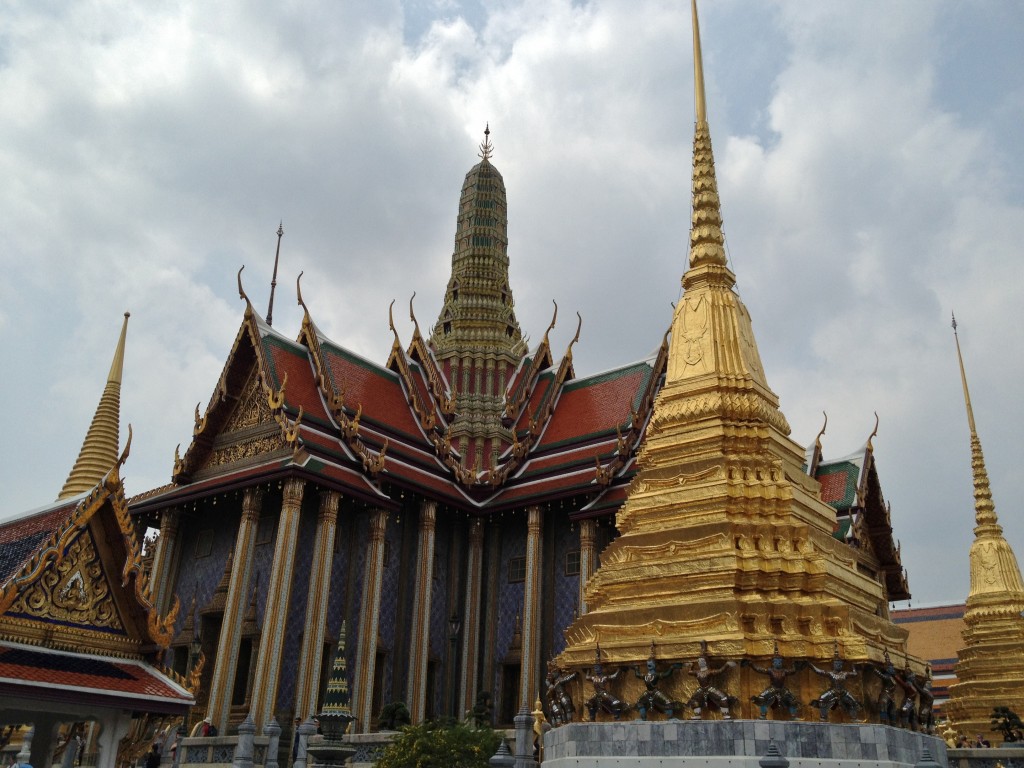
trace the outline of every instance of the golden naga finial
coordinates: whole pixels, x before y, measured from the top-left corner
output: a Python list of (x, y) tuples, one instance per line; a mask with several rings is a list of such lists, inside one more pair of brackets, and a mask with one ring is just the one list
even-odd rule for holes
[(285, 401), (285, 392), (288, 379), (288, 372), (286, 371), (279, 388), (276, 392), (265, 383), (263, 385), (267, 395), (267, 402), (270, 409), (275, 412), (281, 409)]
[(415, 290), (411, 297), (409, 302), (409, 306), (410, 320), (414, 323), (415, 331), (416, 335), (420, 335), (420, 332), (417, 319), (414, 312), (413, 304), (416, 294)]
[(196, 403), (194, 415), (194, 426), (193, 435), (197, 436), (203, 432), (207, 423), (207, 416), (200, 414), (200, 402)]
[(549, 325), (544, 334), (544, 340), (547, 341), (548, 335), (550, 331), (554, 329), (556, 324), (558, 310), (557, 303), (553, 299), (554, 310), (552, 319)]
[(874, 413), (875, 417), (875, 424), (874, 428), (867, 441), (866, 448), (869, 451), (873, 451), (873, 446), (872, 442), (873, 438), (877, 436), (878, 432), (879, 424), (879, 417), (876, 410)]
[(576, 331), (574, 336), (569, 345), (570, 352), (572, 347), (579, 341), (580, 333), (582, 325), (582, 318), (581, 314), (577, 310), (578, 323)]
[(117, 461), (116, 465), (118, 468), (123, 467), (129, 455), (132, 442), (133, 432), (131, 422), (128, 425), (128, 436), (126, 444)]
[(827, 425), (827, 413), (823, 410), (824, 421), (823, 425), (815, 440), (815, 444), (819, 451), (821, 449), (821, 437), (825, 434)]
[(300, 271), (300, 272), (296, 279), (296, 284), (297, 304), (303, 308), (306, 319), (309, 317), (309, 312), (308, 308), (304, 302), (301, 290), (301, 279), (305, 271)]
[(489, 122), (485, 125), (484, 140), (479, 146), (480, 152), (478, 156), (485, 162), (489, 160), (493, 153), (493, 146), (490, 142), (489, 137), (490, 133), (489, 126)]
[(246, 304), (246, 315), (248, 316), (253, 312), (251, 303), (242, 286), (241, 275), (246, 265), (242, 265), (237, 274), (237, 285), (240, 298), (244, 300)]

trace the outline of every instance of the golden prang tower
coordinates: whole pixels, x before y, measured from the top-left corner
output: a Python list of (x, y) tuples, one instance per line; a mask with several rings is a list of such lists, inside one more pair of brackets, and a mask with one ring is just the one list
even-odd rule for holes
[[(557, 660), (562, 667), (581, 668), (592, 664), (599, 645), (602, 662), (638, 664), (648, 657), (652, 640), (660, 661), (694, 659), (706, 639), (712, 656), (734, 660), (771, 657), (775, 643), (784, 658), (831, 661), (836, 642), (844, 660), (881, 660), (887, 648), (899, 660), (908, 634), (888, 620), (886, 591), (878, 580), (860, 572), (847, 545), (833, 537), (837, 515), (820, 497), (819, 483), (806, 473), (804, 450), (789, 437), (790, 428), (765, 377), (748, 312), (735, 291), (735, 276), (727, 265), (712, 149), (706, 111), (696, 0), (692, 4), (694, 45), (696, 121), (694, 142), (689, 267), (682, 279), (684, 293), (674, 312), (666, 380), (657, 398), (628, 498), (616, 517), (620, 536), (602, 553), (600, 566), (585, 588), (588, 611), (566, 631), (567, 646)], [(738, 667), (730, 672), (725, 686), (744, 703), (766, 686), (766, 677)], [(822, 684), (806, 671), (788, 681), (805, 703), (820, 694)], [(920, 673), (924, 665), (912, 658), (911, 666)]]
[(977, 433), (954, 318), (953, 326), (970, 433), (975, 509), (974, 539), (970, 551), (970, 591), (966, 602), (964, 639), (965, 647), (959, 651), (956, 672), (958, 682), (950, 687), (946, 711), (950, 719), (960, 731), (969, 734), (990, 732), (992, 710), (998, 706), (1008, 706), (1020, 715), (1024, 713), (1024, 585), (1015, 556), (998, 523), (981, 446)]

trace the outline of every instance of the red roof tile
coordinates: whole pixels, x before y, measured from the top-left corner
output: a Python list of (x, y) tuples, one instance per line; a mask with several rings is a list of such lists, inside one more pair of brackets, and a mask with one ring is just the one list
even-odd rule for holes
[(153, 711), (177, 712), (179, 708), (193, 703), (192, 697), (182, 688), (173, 683), (147, 664), (63, 651), (33, 648), (9, 643), (0, 643), (0, 686), (15, 685), (26, 688), (42, 688), (54, 692), (66, 691), (70, 695), (89, 693), (145, 702), (144, 708)]
[(644, 363), (633, 367), (591, 379), (575, 381), (563, 387), (556, 409), (542, 436), (541, 445), (546, 446), (614, 429), (628, 423), (637, 398), (650, 375), (652, 369)]
[(345, 407), (354, 411), (362, 404), (363, 416), (391, 429), (422, 439), (422, 433), (413, 415), (397, 375), (392, 372), (358, 359), (327, 343), (321, 344), (335, 391), (344, 395)]
[(285, 400), (288, 407), (296, 411), (301, 406), (306, 414), (326, 423), (330, 421), (315, 381), (309, 358), (302, 347), (301, 354), (299, 350), (286, 348), (271, 336), (263, 340), (268, 359), (274, 367), (274, 374), (280, 383), (286, 374), (288, 378), (285, 388)]

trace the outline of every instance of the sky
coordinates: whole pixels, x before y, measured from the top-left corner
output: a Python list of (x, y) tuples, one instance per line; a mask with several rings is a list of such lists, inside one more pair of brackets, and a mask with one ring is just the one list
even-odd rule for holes
[[(188, 448), (196, 404), (205, 409), (243, 317), (234, 277), (241, 266), (247, 295), (265, 313), (279, 222), (284, 226), (273, 326), (294, 339), (301, 323), (294, 287), (298, 272), (313, 320), (337, 343), (383, 364), (391, 347), (387, 304), (397, 299), (396, 324), (404, 342), (412, 336), (404, 307), (415, 291), (416, 314), (425, 332), (435, 322), (448, 278), (460, 188), (487, 125), (508, 194), (510, 275), (520, 325), (537, 342), (559, 303), (553, 348), (562, 351), (584, 318), (573, 360), (582, 376), (648, 356), (662, 341), (686, 266), (694, 109), (690, 4), (682, 0), (378, 0), (302, 3), (168, 0), (139, 4), (5, 0), (0, 5), (0, 308), (1, 398), (10, 406), (0, 438), (1, 520), (53, 501), (70, 471), (103, 388), (125, 310), (131, 310), (121, 402), (123, 442), (131, 422), (135, 439), (123, 474), (129, 495), (169, 482), (176, 444)], [(827, 412), (826, 460), (858, 451), (880, 418), (873, 446), (915, 605), (960, 602), (967, 596), (973, 505), (968, 431), (949, 315), (956, 311), (974, 408), (1000, 521), (1017, 554), (1024, 557), (1024, 435), (1021, 246), (1024, 241), (1024, 52), (1024, 6), (1015, 0), (703, 0), (700, 7), (708, 106), (730, 262), (751, 317), (766, 373), (799, 444), (811, 444)]]

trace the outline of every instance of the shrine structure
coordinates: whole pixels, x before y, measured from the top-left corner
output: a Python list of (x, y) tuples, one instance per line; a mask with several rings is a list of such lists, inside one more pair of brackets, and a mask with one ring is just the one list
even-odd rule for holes
[(992, 732), (992, 715), (995, 707), (1008, 707), (1019, 714), (1024, 711), (1024, 587), (1016, 558), (998, 522), (980, 440), (978, 436), (954, 318), (953, 325), (969, 429), (975, 505), (974, 539), (970, 549), (970, 589), (964, 614), (963, 648), (957, 652), (956, 674), (957, 682), (950, 686), (946, 712), (958, 730), (967, 734)]

